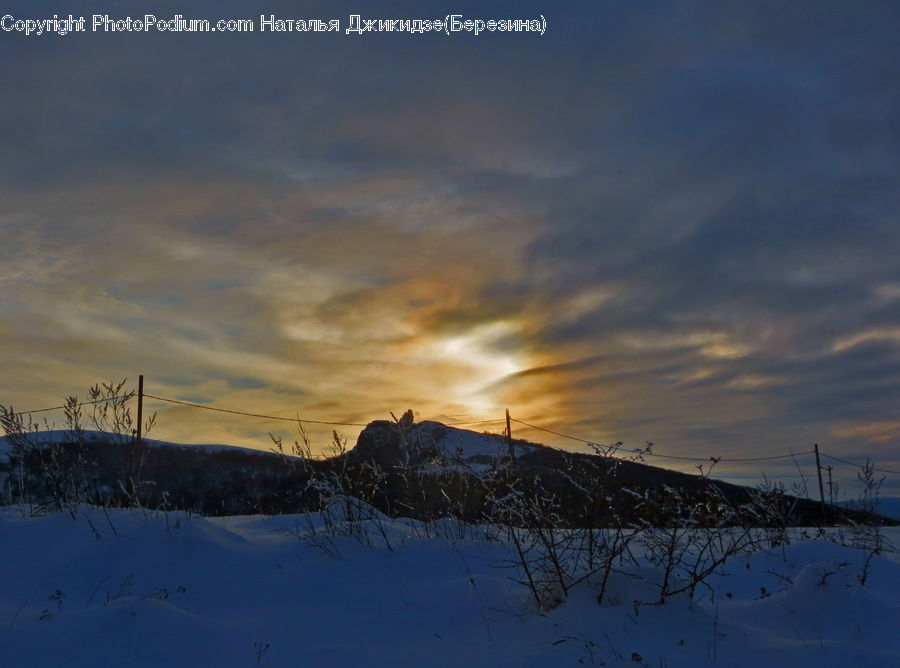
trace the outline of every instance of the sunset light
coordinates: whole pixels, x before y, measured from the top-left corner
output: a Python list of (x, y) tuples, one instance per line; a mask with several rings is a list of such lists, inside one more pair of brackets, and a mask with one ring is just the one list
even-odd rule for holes
[(721, 668), (885, 668), (900, 658), (900, 0), (503, 0), (469, 1), (3, 0), (0, 19), (0, 668), (163, 667), (438, 668), (603, 666)]
[[(627, 3), (495, 6), (521, 21), (481, 31), (378, 31), (330, 2), (255, 14), (233, 3), (153, 13), (133, 2), (80, 15), (70, 8), (41, 23), (32, 3), (14, 2), (0, 37), (6, 75), (0, 122), (5, 129), (0, 176), (0, 359), (6, 384), (0, 404), (26, 409), (48, 408), (102, 380), (144, 377), (151, 394), (240, 412), (334, 422), (352, 444), (361, 425), (412, 409), (420, 417), (464, 414), (488, 420), (511, 416), (575, 438), (517, 427), (517, 434), (574, 450), (596, 441), (621, 441), (634, 449), (651, 440), (660, 454), (693, 457), (784, 454), (820, 443), (842, 458), (867, 457), (900, 466), (897, 405), (900, 350), (896, 147), (897, 49), (892, 20), (876, 20), (865, 11), (721, 4), (633, 11)], [(151, 401), (158, 438), (270, 448), (270, 432), (290, 434), (291, 425)], [(312, 425), (316, 448), (328, 447), (332, 428)], [(398, 18), (420, 8), (400, 3)], [(762, 473), (735, 464), (732, 473)]]

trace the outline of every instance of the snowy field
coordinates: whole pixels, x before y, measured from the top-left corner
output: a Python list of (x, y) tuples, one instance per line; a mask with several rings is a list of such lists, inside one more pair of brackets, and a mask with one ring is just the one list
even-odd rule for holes
[[(483, 539), (478, 529), (450, 523), (441, 531), (406, 520), (384, 520), (381, 529), (365, 535), (311, 538), (303, 534), (321, 518), (300, 515), (210, 518), (134, 510), (79, 509), (75, 520), (68, 513), (26, 518), (18, 508), (0, 510), (3, 573), (0, 582), (0, 664), (6, 666), (524, 666), (607, 665), (667, 667), (686, 666), (848, 667), (900, 665), (900, 569), (895, 552), (870, 559), (865, 586), (860, 581), (868, 554), (824, 541), (796, 542), (784, 548), (731, 560), (692, 601), (682, 594), (663, 605), (635, 605), (635, 601), (654, 600), (659, 574), (648, 568), (613, 577), (603, 607), (597, 603), (596, 582), (581, 582), (563, 604), (544, 614), (535, 608), (525, 587), (511, 580), (512, 547)], [(900, 532), (888, 528), (883, 535), (896, 546)]]

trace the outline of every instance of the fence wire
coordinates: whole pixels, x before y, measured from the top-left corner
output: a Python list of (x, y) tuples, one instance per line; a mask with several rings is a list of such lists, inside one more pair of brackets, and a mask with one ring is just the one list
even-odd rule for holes
[[(221, 413), (267, 420), (331, 426), (366, 427), (366, 423), (360, 423), (278, 416), (207, 405), (151, 394), (144, 392), (143, 398), (175, 405)], [(655, 458), (674, 461), (715, 464), (726, 463), (744, 463), (786, 460), (814, 454), (815, 449), (755, 457), (693, 457), (663, 454), (649, 450), (622, 450), (622, 454), (638, 455), (642, 458)], [(822, 466), (823, 480), (828, 476), (824, 484), (829, 490), (829, 497), (834, 501), (835, 492), (842, 482), (857, 485), (864, 483), (861, 472), (867, 464), (873, 473), (900, 475), (900, 470), (873, 466), (868, 461), (864, 464), (825, 453), (820, 447), (819, 453), (822, 458), (853, 468), (856, 477), (849, 477), (842, 472), (835, 475), (834, 466)], [(605, 447), (596, 441), (565, 433), (509, 416), (509, 421), (531, 429), (597, 448)], [(506, 418), (466, 420), (458, 420), (459, 416), (440, 415), (447, 420), (448, 426), (460, 427), (504, 423)], [(66, 409), (64, 405), (15, 412), (11, 407), (6, 411), (20, 415), (28, 415)], [(803, 480), (802, 472), (798, 469), (797, 474), (753, 475), (769, 479), (786, 479), (791, 478)], [(108, 397), (95, 400), (76, 403), (78, 407), (116, 401), (119, 397)], [(723, 476), (730, 478), (752, 477), (750, 473), (736, 473)]]

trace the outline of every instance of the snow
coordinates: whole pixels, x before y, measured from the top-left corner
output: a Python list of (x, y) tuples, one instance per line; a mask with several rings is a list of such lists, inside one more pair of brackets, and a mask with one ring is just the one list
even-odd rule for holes
[[(462, 429), (445, 427), (437, 423), (426, 422), (416, 425), (410, 432), (410, 438), (416, 438), (420, 436), (423, 443), (428, 443), (430, 439), (429, 429), (440, 426), (442, 435), (439, 444), (448, 460), (456, 458), (458, 451), (462, 451), (461, 459), (468, 461), (474, 458), (485, 458), (494, 459), (504, 456), (508, 453), (508, 446), (496, 436)], [(238, 451), (253, 454), (269, 451), (219, 444), (184, 444), (144, 438), (142, 442), (149, 446), (162, 446), (186, 449), (197, 449), (209, 452)], [(28, 435), (29, 443), (36, 446), (53, 444), (72, 438), (72, 432), (67, 430), (42, 430)], [(100, 431), (85, 430), (82, 435), (86, 441), (108, 440), (111, 436)], [(9, 456), (10, 444), (6, 437), (0, 437), (0, 457)], [(532, 446), (516, 444), (517, 453), (522, 454), (534, 450)], [(112, 437), (127, 441), (129, 437), (113, 435)]]
[[(252, 454), (258, 454), (265, 451), (237, 446), (220, 444), (182, 444), (173, 442), (143, 438), (142, 444), (153, 447), (170, 447), (184, 449), (195, 449), (210, 452), (237, 451)], [(28, 442), (31, 446), (45, 446), (67, 441), (73, 437), (73, 432), (69, 430), (44, 430), (27, 434)], [(123, 435), (111, 434), (93, 430), (83, 430), (83, 437), (85, 442), (98, 441), (107, 441), (111, 439), (118, 439), (114, 442), (128, 443), (129, 437)], [(0, 460), (9, 456), (11, 445), (7, 437), (0, 437)]]
[[(445, 460), (435, 471), (446, 470), (455, 470), (482, 473), (491, 469), (497, 460), (507, 456), (509, 452), (509, 445), (495, 435), (484, 434), (457, 428), (447, 428), (444, 432), (440, 442), (440, 446)], [(515, 453), (520, 456), (532, 451), (534, 447), (516, 442), (515, 446)], [(422, 470), (427, 473), (427, 468)]]
[[(876, 510), (879, 514), (885, 517), (900, 521), (900, 498), (896, 497), (886, 497), (884, 498), (879, 498), (874, 501)], [(859, 499), (842, 501), (839, 505), (851, 508), (859, 509), (861, 506)]]
[[(19, 508), (0, 509), (0, 540), (4, 554), (0, 591), (0, 644), (3, 666), (197, 666), (399, 666), (559, 666), (598, 663), (627, 666), (900, 666), (900, 565), (894, 552), (870, 558), (865, 586), (859, 582), (869, 553), (820, 540), (795, 540), (790, 546), (732, 559), (693, 600), (681, 594), (660, 605), (634, 605), (654, 598), (656, 573), (649, 566), (613, 576), (602, 606), (597, 601), (596, 582), (586, 581), (575, 587), (564, 604), (543, 613), (532, 604), (526, 588), (510, 579), (514, 549), (486, 538), (483, 530), (451, 520), (434, 526), (377, 515), (337, 536), (324, 532), (319, 514), (208, 518), (181, 513), (78, 508), (76, 513), (29, 517)], [(900, 530), (890, 527), (884, 535), (896, 545)]]
[(888, 497), (877, 500), (877, 512), (882, 515), (889, 518), (900, 521), (900, 498), (894, 497)]
[[(442, 443), (445, 454), (451, 458), (455, 456), (461, 450), (463, 459), (470, 459), (474, 457), (484, 457), (497, 458), (508, 454), (508, 446), (495, 436), (483, 434), (458, 428), (449, 428), (444, 435)], [(522, 446), (519, 446), (520, 451)]]

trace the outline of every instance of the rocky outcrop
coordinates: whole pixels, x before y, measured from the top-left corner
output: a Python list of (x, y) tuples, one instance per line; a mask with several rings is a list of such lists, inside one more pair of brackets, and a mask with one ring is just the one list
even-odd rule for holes
[(405, 416), (396, 422), (383, 420), (373, 421), (359, 435), (356, 446), (347, 453), (348, 461), (355, 462), (365, 460), (376, 463), (383, 468), (392, 468), (401, 464), (414, 467), (444, 453), (443, 445), (445, 436), (452, 429), (438, 422), (426, 421), (415, 423), (411, 420), (404, 420)]

